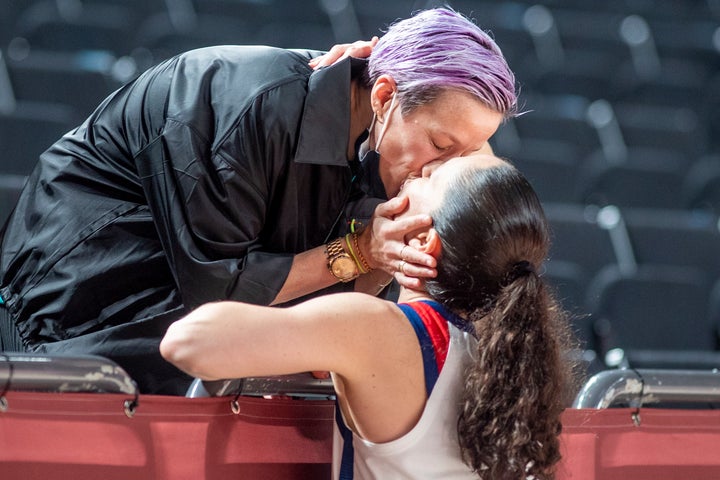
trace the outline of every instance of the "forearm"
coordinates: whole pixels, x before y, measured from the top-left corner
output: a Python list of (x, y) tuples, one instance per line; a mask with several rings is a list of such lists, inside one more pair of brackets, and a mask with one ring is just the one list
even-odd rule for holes
[(312, 293), (333, 285), (338, 281), (327, 268), (327, 256), (325, 253), (325, 246), (323, 245), (295, 255), (293, 259), (292, 265), (284, 284), (271, 305), (281, 304)]
[[(338, 283), (337, 279), (332, 275), (327, 266), (327, 257), (324, 245), (302, 253), (295, 255), (289, 274), (282, 288), (271, 305), (281, 304), (315, 292)], [(355, 280), (354, 291), (375, 295), (379, 294), (392, 280), (392, 276), (377, 268), (368, 273), (362, 274)]]
[(366, 274), (362, 275), (357, 279), (355, 281), (354, 291), (368, 294), (376, 296), (393, 280), (393, 276), (379, 269), (376, 269)]

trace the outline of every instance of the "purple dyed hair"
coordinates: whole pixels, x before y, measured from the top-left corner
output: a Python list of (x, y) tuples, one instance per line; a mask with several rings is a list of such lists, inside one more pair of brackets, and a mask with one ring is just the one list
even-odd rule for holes
[(395, 80), (398, 90), (398, 98), (404, 114), (433, 100), (445, 89), (457, 89), (468, 92), (479, 99), (485, 105), (507, 118), (517, 114), (517, 95), (515, 87), (515, 77), (501, 51), (493, 39), (465, 16), (449, 8), (444, 7), (421, 11), (410, 18), (398, 22), (390, 26), (373, 50), (369, 60), (368, 75), (371, 86), (383, 74), (389, 75)]

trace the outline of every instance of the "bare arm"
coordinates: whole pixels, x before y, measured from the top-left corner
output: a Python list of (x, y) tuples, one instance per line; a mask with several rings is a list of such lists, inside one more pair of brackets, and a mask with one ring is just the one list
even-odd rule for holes
[(392, 303), (364, 294), (345, 293), (324, 296), (290, 308), (277, 308), (227, 301), (205, 304), (171, 325), (161, 343), (160, 350), (166, 359), (191, 375), (207, 380), (253, 376), (280, 375), (315, 370), (331, 370), (350, 377), (364, 357), (378, 357), (363, 352), (387, 338), (391, 333), (387, 327), (393, 322), (377, 321), (398, 315), (397, 307)]
[(420, 417), (426, 398), (420, 348), (412, 327), (395, 304), (367, 295), (355, 293), (344, 293), (320, 297), (290, 308), (273, 308), (233, 302), (222, 302), (203, 305), (169, 327), (160, 347), (163, 357), (190, 375), (208, 380), (285, 374), (309, 371), (334, 371), (343, 385), (341, 403), (349, 407), (355, 427), (363, 437), (376, 442), (392, 440), (409, 431)]

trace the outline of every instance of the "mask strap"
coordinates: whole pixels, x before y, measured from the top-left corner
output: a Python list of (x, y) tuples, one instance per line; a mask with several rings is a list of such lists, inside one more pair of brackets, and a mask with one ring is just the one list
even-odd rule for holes
[(376, 123), (377, 117), (376, 113), (374, 111), (373, 116), (371, 122), (371, 123), (368, 129), (368, 133), (369, 135), (372, 134), (374, 128)]
[[(378, 136), (375, 147), (376, 152), (378, 150), (387, 128), (389, 121), (390, 116), (394, 110), (395, 106), (396, 95), (393, 95), (392, 97), (390, 106), (388, 111), (387, 116), (388, 121), (384, 122), (383, 126)], [(375, 115), (373, 118), (373, 123), (370, 127), (374, 126)]]

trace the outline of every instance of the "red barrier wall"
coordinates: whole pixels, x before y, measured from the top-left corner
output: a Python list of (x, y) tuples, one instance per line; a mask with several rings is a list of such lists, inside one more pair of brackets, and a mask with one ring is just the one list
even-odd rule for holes
[[(6, 395), (8, 409), (0, 414), (0, 477), (4, 480), (75, 478), (86, 480), (234, 479), (329, 479), (333, 402), (246, 398), (239, 399), (239, 414), (232, 413), (229, 398), (192, 399), (157, 396), (141, 396), (134, 415), (128, 418), (124, 411), (124, 402), (133, 398), (119, 394), (58, 394), (23, 392), (11, 392)], [(720, 411), (642, 409), (636, 426), (630, 409), (570, 410), (565, 412), (562, 441), (564, 457), (558, 471), (558, 480), (644, 480), (709, 479), (720, 478)]]

